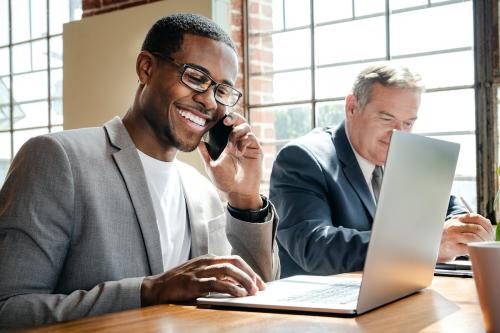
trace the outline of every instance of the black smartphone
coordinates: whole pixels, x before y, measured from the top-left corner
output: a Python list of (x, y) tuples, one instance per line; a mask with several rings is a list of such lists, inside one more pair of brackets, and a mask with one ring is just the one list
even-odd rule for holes
[(209, 130), (208, 134), (208, 138), (205, 139), (205, 144), (207, 148), (209, 154), (212, 160), (217, 160), (220, 155), (226, 146), (228, 142), (229, 135), (232, 130), (232, 126), (226, 126), (223, 122), (227, 115), (226, 115), (221, 119)]

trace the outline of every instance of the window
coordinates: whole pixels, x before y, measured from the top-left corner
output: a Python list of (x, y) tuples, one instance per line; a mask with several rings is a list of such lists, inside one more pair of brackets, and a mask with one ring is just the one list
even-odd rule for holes
[(10, 162), (23, 143), (33, 136), (50, 132), (62, 130), (63, 119), (62, 108), (62, 56), (63, 52), (62, 37), (63, 23), (81, 18), (81, 0), (0, 0), (0, 186), (4, 181)]
[(464, 197), (476, 209), (477, 202), (476, 185), (476, 161), (473, 5), (473, 1), (394, 0), (248, 0), (248, 54), (247, 75), (249, 95), (248, 100), (248, 116), (257, 136), (261, 138), (265, 153), (263, 189), (267, 191), (273, 161), (278, 150), (290, 140), (307, 133), (315, 127), (338, 125), (344, 118), (344, 97), (349, 92), (356, 74), (370, 64), (385, 60), (403, 63), (421, 74), (427, 89), (422, 101), (414, 132), (433, 137), (460, 143), (461, 149), (452, 193)]

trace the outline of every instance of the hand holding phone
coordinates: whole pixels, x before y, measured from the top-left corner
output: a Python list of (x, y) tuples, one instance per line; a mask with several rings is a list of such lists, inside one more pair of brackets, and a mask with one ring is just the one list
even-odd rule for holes
[(208, 134), (208, 138), (205, 142), (206, 147), (210, 156), (212, 160), (217, 160), (225, 148), (228, 142), (229, 135), (234, 127), (230, 126), (226, 126), (224, 123), (224, 119), (228, 116), (224, 115), (209, 131)]
[[(210, 179), (219, 191), (226, 193), (228, 203), (233, 207), (242, 210), (259, 210), (262, 206), (262, 200), (259, 194), (262, 171), (262, 162), (263, 152), (257, 138), (244, 117), (237, 113), (231, 112), (226, 116), (222, 117), (205, 135), (203, 139), (204, 144), (200, 144), (198, 149), (203, 160), (207, 174)], [(220, 154), (225, 150), (228, 143), (229, 135), (231, 139), (231, 148), (226, 150), (228, 154), (221, 158)], [(224, 123), (230, 124), (227, 127)]]

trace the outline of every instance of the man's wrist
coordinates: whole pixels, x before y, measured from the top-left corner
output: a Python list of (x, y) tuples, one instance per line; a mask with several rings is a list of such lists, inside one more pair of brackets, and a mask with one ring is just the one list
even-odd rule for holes
[(253, 211), (258, 210), (262, 208), (264, 204), (262, 198), (262, 196), (257, 193), (251, 195), (247, 195), (235, 193), (228, 193), (227, 196), (228, 202), (233, 208), (244, 211), (249, 210)]
[(141, 291), (140, 289), (141, 297), (141, 307), (144, 307), (158, 304), (154, 296), (155, 295), (153, 291), (154, 285), (154, 281), (149, 277), (145, 277), (141, 285)]
[(260, 209), (253, 210), (249, 209), (244, 210), (234, 207), (228, 202), (228, 211), (234, 218), (248, 222), (252, 222), (255, 223), (260, 222), (264, 222), (269, 212), (269, 207), (270, 207), (268, 199), (264, 196), (261, 195), (260, 197), (262, 201), (262, 205)]

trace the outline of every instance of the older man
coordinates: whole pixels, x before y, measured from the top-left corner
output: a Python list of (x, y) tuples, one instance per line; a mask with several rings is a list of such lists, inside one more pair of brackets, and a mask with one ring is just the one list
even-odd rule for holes
[[(393, 130), (410, 131), (416, 120), (423, 88), (420, 83), (420, 77), (407, 69), (385, 64), (367, 68), (359, 74), (354, 84), (352, 93), (346, 97), (345, 120), (339, 127), (318, 129), (290, 143), (279, 152), (272, 171), (270, 197), (275, 204), (281, 221), (278, 230), (278, 241), (283, 277), (298, 274), (334, 274), (362, 269), (370, 237), (378, 186), (382, 175)], [(437, 262), (446, 261), (467, 253), (466, 243), (473, 241), (492, 240), (493, 230), (489, 220), (477, 214), (469, 214), (451, 196)]]

